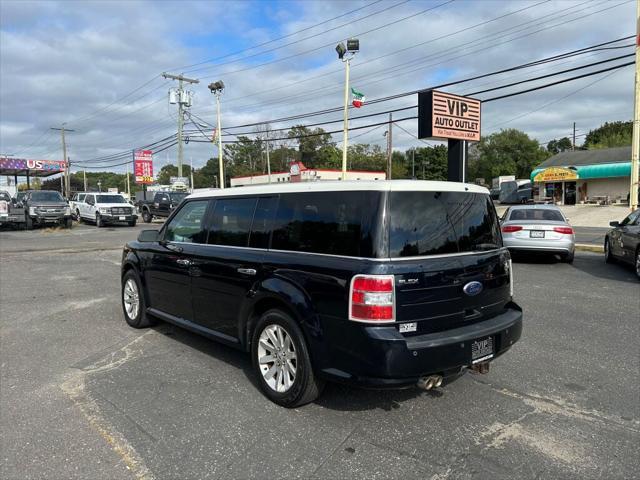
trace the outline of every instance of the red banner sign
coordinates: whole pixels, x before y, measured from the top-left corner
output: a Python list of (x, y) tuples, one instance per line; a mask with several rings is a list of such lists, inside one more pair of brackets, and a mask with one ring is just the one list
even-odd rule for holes
[(134, 161), (134, 170), (135, 182), (138, 184), (153, 184), (153, 167), (152, 150), (139, 150), (135, 152)]

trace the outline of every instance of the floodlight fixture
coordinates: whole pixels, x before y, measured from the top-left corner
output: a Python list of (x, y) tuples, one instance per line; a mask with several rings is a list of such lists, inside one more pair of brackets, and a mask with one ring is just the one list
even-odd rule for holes
[(344, 56), (347, 52), (347, 48), (345, 47), (344, 43), (340, 42), (335, 48), (335, 49), (338, 54), (339, 59), (341, 59), (342, 60)]
[(208, 85), (208, 87), (211, 91), (213, 93), (220, 93), (224, 90), (225, 86), (223, 80), (218, 80), (220, 81), (213, 82)]
[(359, 40), (355, 38), (351, 38), (347, 40), (347, 50), (351, 53), (355, 53), (359, 51)]

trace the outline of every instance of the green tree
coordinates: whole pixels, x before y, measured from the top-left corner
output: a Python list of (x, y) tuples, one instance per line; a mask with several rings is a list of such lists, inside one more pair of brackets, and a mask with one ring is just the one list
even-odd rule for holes
[(631, 145), (632, 139), (633, 121), (617, 121), (615, 122), (606, 122), (601, 126), (593, 130), (589, 131), (585, 138), (584, 147), (589, 149), (606, 148), (625, 146)]
[(530, 172), (550, 154), (546, 149), (540, 147), (537, 141), (531, 138), (525, 133), (516, 129), (506, 129), (481, 138), (477, 147), (479, 154), (477, 161), (473, 164), (474, 170), (469, 178), (481, 177), (488, 181), (496, 176), (507, 175), (514, 175), (518, 178), (529, 178)]
[(320, 152), (326, 147), (335, 146), (331, 141), (331, 135), (327, 133), (321, 128), (317, 128), (312, 130), (302, 125), (291, 127), (287, 135), (291, 139), (296, 141), (298, 145), (299, 158), (307, 167), (314, 168), (318, 168), (321, 160), (327, 160), (326, 150), (321, 156)]
[(555, 140), (550, 141), (547, 145), (547, 149), (551, 154), (555, 154), (569, 150), (571, 150), (573, 145), (571, 141), (568, 137), (564, 137), (559, 140)]

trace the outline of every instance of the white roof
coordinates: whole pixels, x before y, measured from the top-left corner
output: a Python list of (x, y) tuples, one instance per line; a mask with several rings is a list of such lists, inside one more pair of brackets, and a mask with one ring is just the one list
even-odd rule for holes
[(283, 193), (341, 191), (435, 191), (480, 193), (489, 194), (488, 189), (474, 184), (440, 181), (402, 180), (386, 180), (370, 181), (360, 180), (358, 181), (326, 181), (271, 184), (219, 189), (210, 189), (194, 193), (187, 198), (203, 198), (223, 196), (256, 195)]

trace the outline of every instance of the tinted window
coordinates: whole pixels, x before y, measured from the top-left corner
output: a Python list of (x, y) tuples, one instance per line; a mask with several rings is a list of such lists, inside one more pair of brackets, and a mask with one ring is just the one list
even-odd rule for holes
[(514, 209), (511, 214), (509, 219), (510, 221), (529, 220), (556, 221), (561, 222), (565, 221), (561, 213), (557, 210), (545, 209)]
[(368, 257), (373, 255), (372, 238), (370, 232), (373, 219), (377, 215), (380, 192), (321, 192), (290, 194), (281, 194), (273, 231), (272, 242), (272, 249), (288, 250), (339, 255)]
[(31, 201), (52, 202), (62, 202), (63, 200), (61, 196), (58, 192), (52, 191), (36, 191), (31, 193)]
[(90, 203), (94, 202), (94, 196), (92, 195), (87, 195), (85, 198), (85, 203)]
[(621, 226), (633, 225), (638, 223), (637, 221), (640, 216), (640, 210), (636, 210), (629, 215), (621, 222), (620, 223)]
[(97, 196), (98, 202), (101, 203), (126, 203), (126, 201), (123, 196), (113, 194), (115, 195), (101, 195)]
[(208, 200), (196, 201), (186, 203), (175, 215), (165, 229), (164, 240), (171, 241), (193, 243), (206, 243), (206, 231), (204, 231), (204, 221), (206, 209), (208, 204)]
[(212, 224), (210, 229), (208, 243), (217, 245), (238, 246), (248, 247), (249, 234), (256, 202), (256, 198), (238, 198), (234, 199), (220, 199), (216, 200)]
[(466, 252), (493, 249), (502, 246), (497, 217), (489, 196), (484, 194), (456, 192), (390, 192), (390, 257), (401, 257)]
[(255, 211), (250, 237), (249, 244), (250, 247), (259, 248), (268, 248), (272, 222), (274, 216), (278, 201), (277, 197), (271, 197), (267, 198), (259, 198)]

